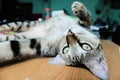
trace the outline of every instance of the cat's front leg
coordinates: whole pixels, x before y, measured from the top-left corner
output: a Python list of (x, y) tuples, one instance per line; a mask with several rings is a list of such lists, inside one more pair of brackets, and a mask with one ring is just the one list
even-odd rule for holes
[(91, 24), (92, 23), (91, 18), (91, 14), (90, 13), (83, 3), (76, 1), (72, 4), (72, 7), (71, 7), (74, 15), (78, 17), (80, 19), (79, 24), (85, 27), (89, 27)]

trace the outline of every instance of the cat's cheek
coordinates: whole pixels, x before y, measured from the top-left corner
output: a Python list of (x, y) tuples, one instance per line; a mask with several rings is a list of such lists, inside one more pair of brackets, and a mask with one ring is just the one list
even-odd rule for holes
[(63, 59), (59, 54), (55, 57), (53, 58), (49, 61), (49, 64), (60, 65), (66, 65), (65, 59), (64, 61)]

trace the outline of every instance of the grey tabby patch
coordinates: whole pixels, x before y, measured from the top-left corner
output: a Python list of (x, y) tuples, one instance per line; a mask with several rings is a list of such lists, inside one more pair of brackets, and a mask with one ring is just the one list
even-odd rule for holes
[[(0, 40), (5, 42), (1, 42), (0, 45), (0, 63), (4, 62), (5, 61), (9, 61), (14, 59), (17, 60), (16, 58), (23, 58), (28, 56), (47, 57), (52, 57), (57, 56), (48, 63), (60, 65), (68, 65), (77, 66), (84, 65), (94, 74), (99, 78), (102, 79), (108, 79), (108, 69), (107, 64), (101, 42), (100, 41), (98, 38), (86, 29), (82, 27), (89, 27), (89, 26), (91, 22), (91, 17), (89, 12), (83, 4), (79, 2), (74, 2), (72, 6), (73, 13), (81, 20), (77, 20), (77, 21), (70, 17), (71, 16), (66, 15), (62, 12), (58, 15), (55, 14), (55, 16), (51, 18), (50, 19), (40, 23), (35, 21), (29, 22), (22, 22), (24, 23), (19, 22), (15, 23), (11, 23), (8, 25), (1, 25), (0, 30), (0, 31), (5, 30), (12, 30), (16, 32), (12, 35), (0, 35)], [(82, 26), (78, 24), (78, 21), (83, 24), (86, 26)], [(80, 9), (80, 13), (75, 13), (75, 11), (79, 11)]]

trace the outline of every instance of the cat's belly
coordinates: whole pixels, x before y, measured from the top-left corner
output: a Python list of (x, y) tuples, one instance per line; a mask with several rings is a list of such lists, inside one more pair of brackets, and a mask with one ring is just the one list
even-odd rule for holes
[(43, 25), (38, 26), (40, 27), (37, 27), (33, 28), (35, 27), (32, 28), (27, 32), (26, 33), (29, 38), (33, 38), (42, 37), (46, 37), (48, 35), (48, 31), (46, 29)]

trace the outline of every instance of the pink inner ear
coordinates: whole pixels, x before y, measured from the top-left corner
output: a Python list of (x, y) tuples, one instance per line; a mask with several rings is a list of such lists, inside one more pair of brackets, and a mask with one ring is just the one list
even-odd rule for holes
[(108, 80), (108, 67), (106, 61), (107, 60), (103, 57), (101, 57), (98, 62), (98, 60), (94, 61), (96, 60), (92, 61), (91, 61), (85, 65), (90, 69), (91, 72), (101, 79), (106, 80)]

